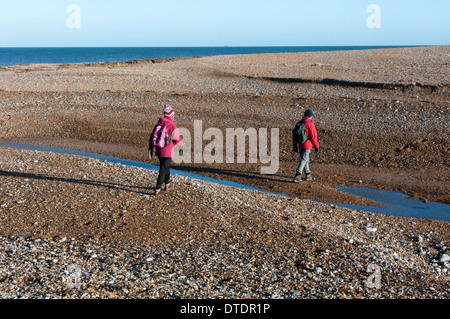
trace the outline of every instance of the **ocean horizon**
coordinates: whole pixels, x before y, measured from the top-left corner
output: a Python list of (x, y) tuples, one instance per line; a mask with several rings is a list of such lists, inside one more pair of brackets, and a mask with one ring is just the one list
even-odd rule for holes
[(0, 65), (8, 65), (49, 64), (87, 63), (106, 62), (119, 62), (135, 60), (181, 57), (229, 55), (246, 54), (273, 53), (313, 52), (330, 51), (359, 50), (412, 47), (414, 46), (247, 46), (223, 46), (221, 47), (12, 47), (4, 48), (0, 47)]

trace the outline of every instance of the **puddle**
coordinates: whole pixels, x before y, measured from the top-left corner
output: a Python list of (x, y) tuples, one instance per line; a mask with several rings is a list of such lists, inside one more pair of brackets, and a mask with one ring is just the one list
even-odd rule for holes
[[(159, 165), (154, 165), (146, 163), (115, 157), (94, 153), (80, 151), (67, 149), (48, 146), (22, 143), (6, 142), (0, 142), (0, 147), (38, 151), (42, 151), (60, 154), (74, 155), (96, 159), (129, 166), (142, 168), (154, 171), (159, 171)], [(261, 190), (242, 184), (230, 181), (223, 180), (219, 180), (212, 178), (203, 176), (188, 172), (178, 170), (171, 168), (170, 172), (173, 174), (190, 178), (214, 183), (222, 185), (230, 186), (242, 189), (257, 191), (259, 192), (273, 194), (289, 197), (288, 195), (284, 194)]]
[(334, 205), (353, 209), (367, 211), (375, 213), (404, 217), (423, 218), (437, 220), (450, 221), (450, 205), (431, 202), (424, 203), (423, 201), (409, 199), (409, 196), (398, 192), (359, 187), (338, 187), (338, 190), (342, 192), (358, 196), (386, 205), (386, 207), (377, 207), (361, 205), (334, 203)]
[[(409, 196), (398, 192), (356, 187), (338, 187), (339, 191), (366, 198), (370, 200), (384, 204), (387, 207), (377, 207), (360, 205), (336, 203), (329, 203), (342, 207), (375, 213), (404, 217), (424, 218), (438, 220), (450, 221), (450, 205), (430, 202), (424, 203), (421, 201), (408, 199)], [(4, 142), (0, 142), (0, 147), (51, 152), (55, 153), (81, 156), (115, 163), (157, 171), (159, 170), (159, 166), (146, 163), (98, 154), (48, 146), (20, 143)], [(246, 185), (224, 180), (219, 180), (175, 169), (171, 169), (171, 174), (182, 176), (195, 179), (233, 187), (290, 197), (289, 195), (261, 190)]]

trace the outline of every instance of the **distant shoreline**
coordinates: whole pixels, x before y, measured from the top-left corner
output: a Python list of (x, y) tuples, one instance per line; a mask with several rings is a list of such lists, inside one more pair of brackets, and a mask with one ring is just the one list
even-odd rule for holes
[(149, 62), (160, 59), (171, 59), (226, 55), (277, 53), (323, 52), (338, 51), (361, 50), (401, 48), (426, 47), (428, 46), (413, 45), (409, 46), (247, 46), (199, 47), (8, 47), (0, 48), (0, 66), (28, 65), (39, 64), (82, 64), (105, 63), (126, 63)]

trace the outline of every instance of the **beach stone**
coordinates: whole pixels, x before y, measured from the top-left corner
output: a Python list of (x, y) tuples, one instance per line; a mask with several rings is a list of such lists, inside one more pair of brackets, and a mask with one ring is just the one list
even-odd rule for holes
[(449, 262), (450, 260), (450, 255), (446, 254), (441, 254), (440, 259), (439, 257), (439, 262), (442, 263)]
[(314, 273), (319, 274), (320, 274), (324, 271), (323, 270), (321, 267), (317, 267), (313, 269)]

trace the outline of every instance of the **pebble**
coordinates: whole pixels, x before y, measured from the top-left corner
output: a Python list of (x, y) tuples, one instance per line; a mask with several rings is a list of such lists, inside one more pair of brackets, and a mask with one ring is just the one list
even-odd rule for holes
[(443, 263), (445, 262), (449, 262), (450, 260), (450, 256), (447, 254), (442, 254), (439, 259), (439, 262)]

